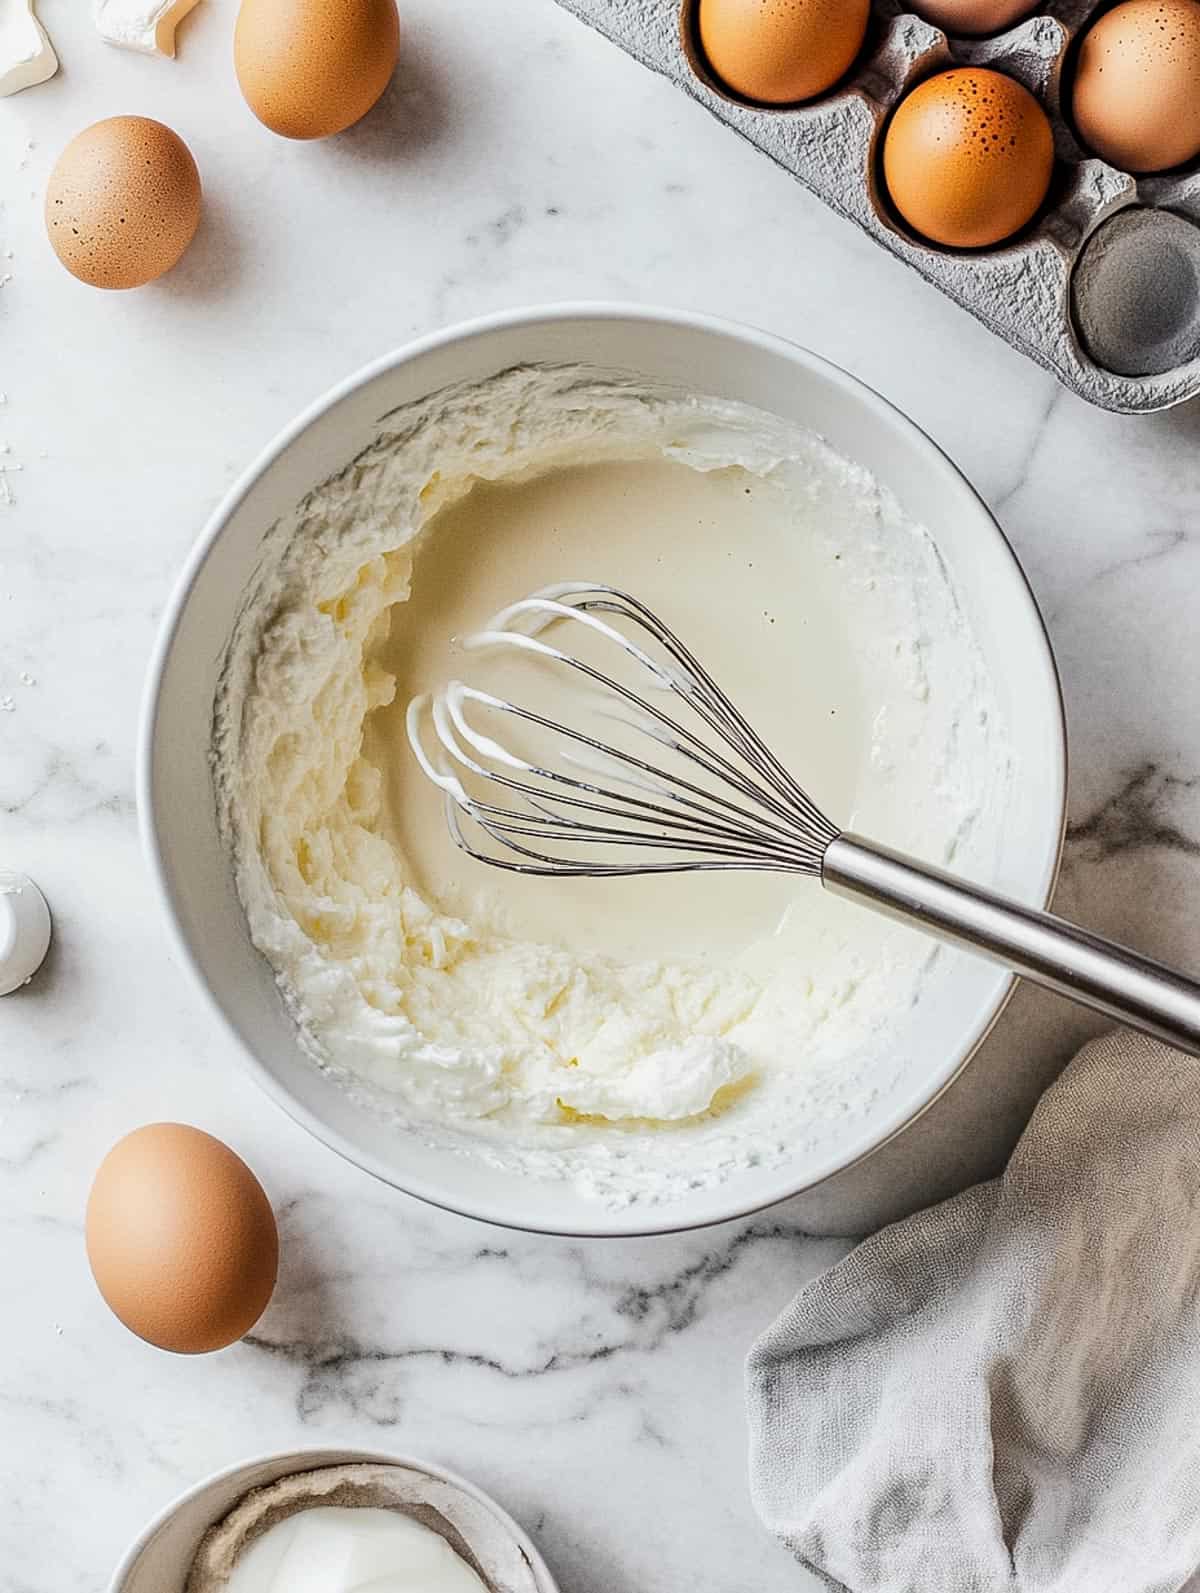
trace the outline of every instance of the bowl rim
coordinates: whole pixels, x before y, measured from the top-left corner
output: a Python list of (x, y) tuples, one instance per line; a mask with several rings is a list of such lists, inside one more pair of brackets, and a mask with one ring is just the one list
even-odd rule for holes
[[(287, 1461), (291, 1469), (280, 1473), (280, 1478), (332, 1465), (370, 1464), (396, 1466), (425, 1473), (456, 1487), (492, 1511), (509, 1532), (530, 1561), (536, 1580), (543, 1585), (543, 1593), (558, 1593), (558, 1586), (539, 1550), (524, 1528), (485, 1490), (457, 1472), (427, 1460), (364, 1447), (354, 1442), (339, 1443), (335, 1438), (324, 1444), (262, 1452), (216, 1469), (177, 1494), (150, 1519), (122, 1555), (108, 1583), (106, 1593), (124, 1593), (125, 1586), (138, 1561), (154, 1539), (184, 1507), (220, 1485), (261, 1466)], [(354, 1458), (333, 1462), (319, 1457), (340, 1453)], [(207, 1525), (216, 1525), (216, 1516)]]
[(197, 579), (230, 519), (259, 480), (307, 429), (360, 388), (397, 367), (446, 347), (496, 332), (575, 321), (633, 321), (715, 336), (805, 366), (872, 412), (969, 497), (994, 534), (1025, 597), (1043, 645), (1038, 662), (1057, 731), (1041, 774), (1047, 785), (1047, 808), (1058, 811), (1055, 832), (1034, 905), (1047, 908), (1058, 880), (1066, 834), (1068, 758), (1066, 715), (1061, 680), (1044, 616), (1014, 546), (980, 494), (942, 447), (891, 401), (835, 363), (784, 336), (722, 316), (643, 303), (580, 300), (512, 308), (472, 318), (417, 337), (358, 368), (307, 405), (261, 449), (220, 498), (190, 550), (164, 608), (148, 666), (139, 714), (135, 787), (142, 850), (167, 922), (171, 943), (205, 1005), (255, 1081), (275, 1104), (323, 1145), (382, 1182), (433, 1207), (509, 1230), (574, 1238), (629, 1238), (689, 1232), (748, 1217), (818, 1187), (877, 1153), (927, 1113), (969, 1066), (1012, 998), (1018, 978), (1009, 973), (963, 1036), (948, 1069), (931, 1079), (915, 1108), (897, 1109), (886, 1129), (811, 1177), (798, 1177), (772, 1194), (733, 1202), (720, 1214), (686, 1218), (665, 1206), (657, 1219), (647, 1213), (631, 1223), (617, 1221), (638, 1207), (613, 1213), (598, 1205), (596, 1222), (517, 1220), (492, 1214), (484, 1201), (451, 1199), (444, 1188), (400, 1177), (368, 1151), (353, 1145), (295, 1098), (240, 1037), (196, 958), (180, 924), (158, 822), (153, 755), (164, 677), (179, 625)]

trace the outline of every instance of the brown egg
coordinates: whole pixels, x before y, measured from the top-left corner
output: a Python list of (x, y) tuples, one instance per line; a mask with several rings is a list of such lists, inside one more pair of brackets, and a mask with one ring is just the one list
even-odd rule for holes
[(913, 229), (933, 241), (954, 248), (980, 248), (1000, 243), (1031, 221), (1047, 195), (1053, 168), (1053, 141), (1049, 118), (1034, 97), (1018, 82), (994, 70), (956, 67), (926, 80), (901, 101), (888, 126), (883, 147), (884, 180), (893, 204)]
[(45, 198), (45, 219), (50, 242), (63, 265), (77, 278), (97, 288), (126, 289), (144, 285), (170, 270), (186, 250), (198, 227), (201, 205), (201, 184), (196, 164), (187, 146), (171, 129), (152, 119), (123, 115), (98, 122), (80, 133), (64, 150), (51, 173)]
[(810, 99), (827, 91), (848, 71), (864, 42), (869, 14), (869, 0), (699, 0), (697, 16), (698, 39), (710, 67), (720, 81), (743, 98), (766, 104), (785, 104)]
[(1194, 0), (1129, 0), (1104, 14), (1081, 40), (1072, 94), (1072, 110), (1079, 137), (1092, 150), (1117, 168), (1136, 173), (1163, 171), (1192, 160), (1200, 153), (1200, 5)]
[(1010, 27), (1038, 8), (1035, 0), (914, 0), (913, 9), (924, 18), (950, 34), (971, 36), (995, 33)]
[(163, 1349), (188, 1355), (225, 1348), (248, 1332), (265, 1309), (275, 1285), (278, 1260), (277, 1226), (267, 1196), (249, 1168), (225, 1145), (200, 1129), (164, 1122), (140, 1128), (117, 1143), (98, 1168), (89, 1199), (85, 1223), (88, 1260), (102, 1296), (121, 1322), (137, 1336)]
[(367, 113), (384, 92), (395, 68), (399, 45), (399, 20), (394, 0), (242, 0), (236, 24), (234, 44), (235, 69), (242, 92), (254, 115), (276, 134), (295, 139), (323, 138), (343, 131)]

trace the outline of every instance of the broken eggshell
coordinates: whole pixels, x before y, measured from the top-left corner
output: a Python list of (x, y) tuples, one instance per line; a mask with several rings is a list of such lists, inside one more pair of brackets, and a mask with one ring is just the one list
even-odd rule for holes
[(93, 0), (93, 20), (102, 38), (112, 45), (152, 55), (174, 58), (176, 29), (185, 16), (194, 8), (199, 0)]
[(0, 870), (0, 996), (9, 995), (27, 985), (45, 960), (52, 937), (51, 915), (45, 898), (36, 883), (26, 875)]
[(4, 97), (49, 80), (58, 70), (58, 59), (45, 29), (35, 14), (33, 0), (0, 0), (0, 97)]

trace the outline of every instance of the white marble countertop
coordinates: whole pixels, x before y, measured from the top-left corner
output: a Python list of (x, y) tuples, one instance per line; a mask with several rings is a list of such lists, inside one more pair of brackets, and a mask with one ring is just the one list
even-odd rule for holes
[[(569, 297), (614, 297), (696, 307), (758, 322), (816, 348), (891, 396), (956, 458), (1004, 520), (1045, 608), (1064, 677), (1072, 742), (1072, 834), (1060, 900), (1087, 923), (1179, 961), (1200, 964), (1200, 698), (1194, 644), (1200, 577), (1198, 409), (1133, 421), (1086, 409), (680, 96), (544, 0), (402, 0), (408, 43), (394, 90), (363, 126), (324, 146), (287, 145), (259, 129), (237, 98), (229, 56), (234, 0), (206, 0), (181, 29), (177, 62), (147, 60), (100, 45), (79, 0), (41, 0), (64, 67), (54, 82), (0, 103), (0, 463), (13, 500), (0, 514), (0, 862), (38, 877), (57, 915), (54, 955), (33, 986), (0, 1004), (0, 1593), (96, 1589), (144, 1518), (195, 1477), (250, 1452), (339, 1436), (431, 1457), (476, 1477), (535, 1532), (566, 1593), (780, 1590), (810, 1585), (756, 1523), (746, 1497), (740, 1361), (757, 1329), (845, 1245), (804, 1236), (813, 1213), (783, 1209), (708, 1235), (588, 1245), (508, 1235), (420, 1207), (338, 1161), (286, 1120), (239, 1071), (165, 947), (164, 925), (139, 856), (131, 773), (143, 669), (170, 580), (212, 504), (254, 450), (333, 380), (412, 335), (488, 309)], [(258, 1170), (281, 1211), (285, 1257), (278, 1299), (250, 1341), (219, 1357), (180, 1361), (125, 1335), (97, 1299), (83, 1257), (81, 1215), (93, 1166), (130, 1126), (165, 1116), (193, 1121), (228, 1139)], [(162, 116), (192, 144), (207, 186), (204, 229), (184, 264), (161, 284), (132, 295), (100, 295), (72, 281), (53, 261), (41, 229), (41, 192), (57, 150), (90, 120), (125, 111)], [(1002, 1138), (1082, 1028), (1061, 1006), (1022, 995), (975, 1066), (993, 1086), (993, 1124)], [(996, 1146), (950, 1098), (915, 1151), (935, 1192), (987, 1165)], [(887, 1165), (863, 1211), (886, 1211)]]

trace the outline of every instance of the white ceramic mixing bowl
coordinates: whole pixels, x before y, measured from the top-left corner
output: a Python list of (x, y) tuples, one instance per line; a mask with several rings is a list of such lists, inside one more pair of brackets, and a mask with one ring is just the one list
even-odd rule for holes
[(376, 438), (380, 416), (452, 383), (481, 380), (523, 362), (588, 363), (758, 407), (821, 433), (837, 451), (867, 467), (930, 530), (959, 590), (1011, 729), (1019, 776), (1001, 824), (998, 868), (989, 883), (1023, 903), (1046, 906), (1058, 867), (1065, 807), (1065, 735), (1058, 679), (1044, 627), (1019, 565), (993, 518), (960, 473), (919, 429), (864, 385), (824, 361), (777, 338), (709, 318), (629, 307), (584, 305), (501, 315), (429, 337), (365, 368), (311, 407), (259, 457), (221, 503), (198, 542), (168, 607), (150, 673), (141, 736), (138, 796), (146, 850), (182, 955), (213, 1011), (270, 1095), (325, 1143), (381, 1178), (430, 1202), (497, 1223), (564, 1234), (599, 1235), (671, 1231), (725, 1220), (808, 1189), (877, 1148), (920, 1114), (964, 1066), (996, 1018), (1012, 986), (1008, 975), (983, 961), (955, 955), (952, 974), (907, 1018), (897, 1043), (912, 1060), (898, 1089), (882, 1093), (869, 1110), (829, 1129), (819, 1151), (789, 1165), (745, 1170), (665, 1206), (610, 1211), (568, 1185), (525, 1180), (398, 1131), (368, 1113), (302, 1054), (268, 966), (251, 945), (217, 826), (208, 762), (214, 690), (225, 644), (268, 526)]
[(556, 1585), (536, 1547), (519, 1526), (498, 1504), (466, 1479), (427, 1462), (371, 1450), (330, 1446), (274, 1453), (247, 1460), (212, 1475), (181, 1494), (152, 1520), (126, 1552), (109, 1582), (108, 1593), (184, 1593), (188, 1574), (204, 1534), (222, 1519), (253, 1489), (266, 1486), (284, 1477), (334, 1466), (361, 1464), (398, 1466), (424, 1473), (449, 1486), (486, 1511), (521, 1550), (542, 1593), (557, 1593)]

